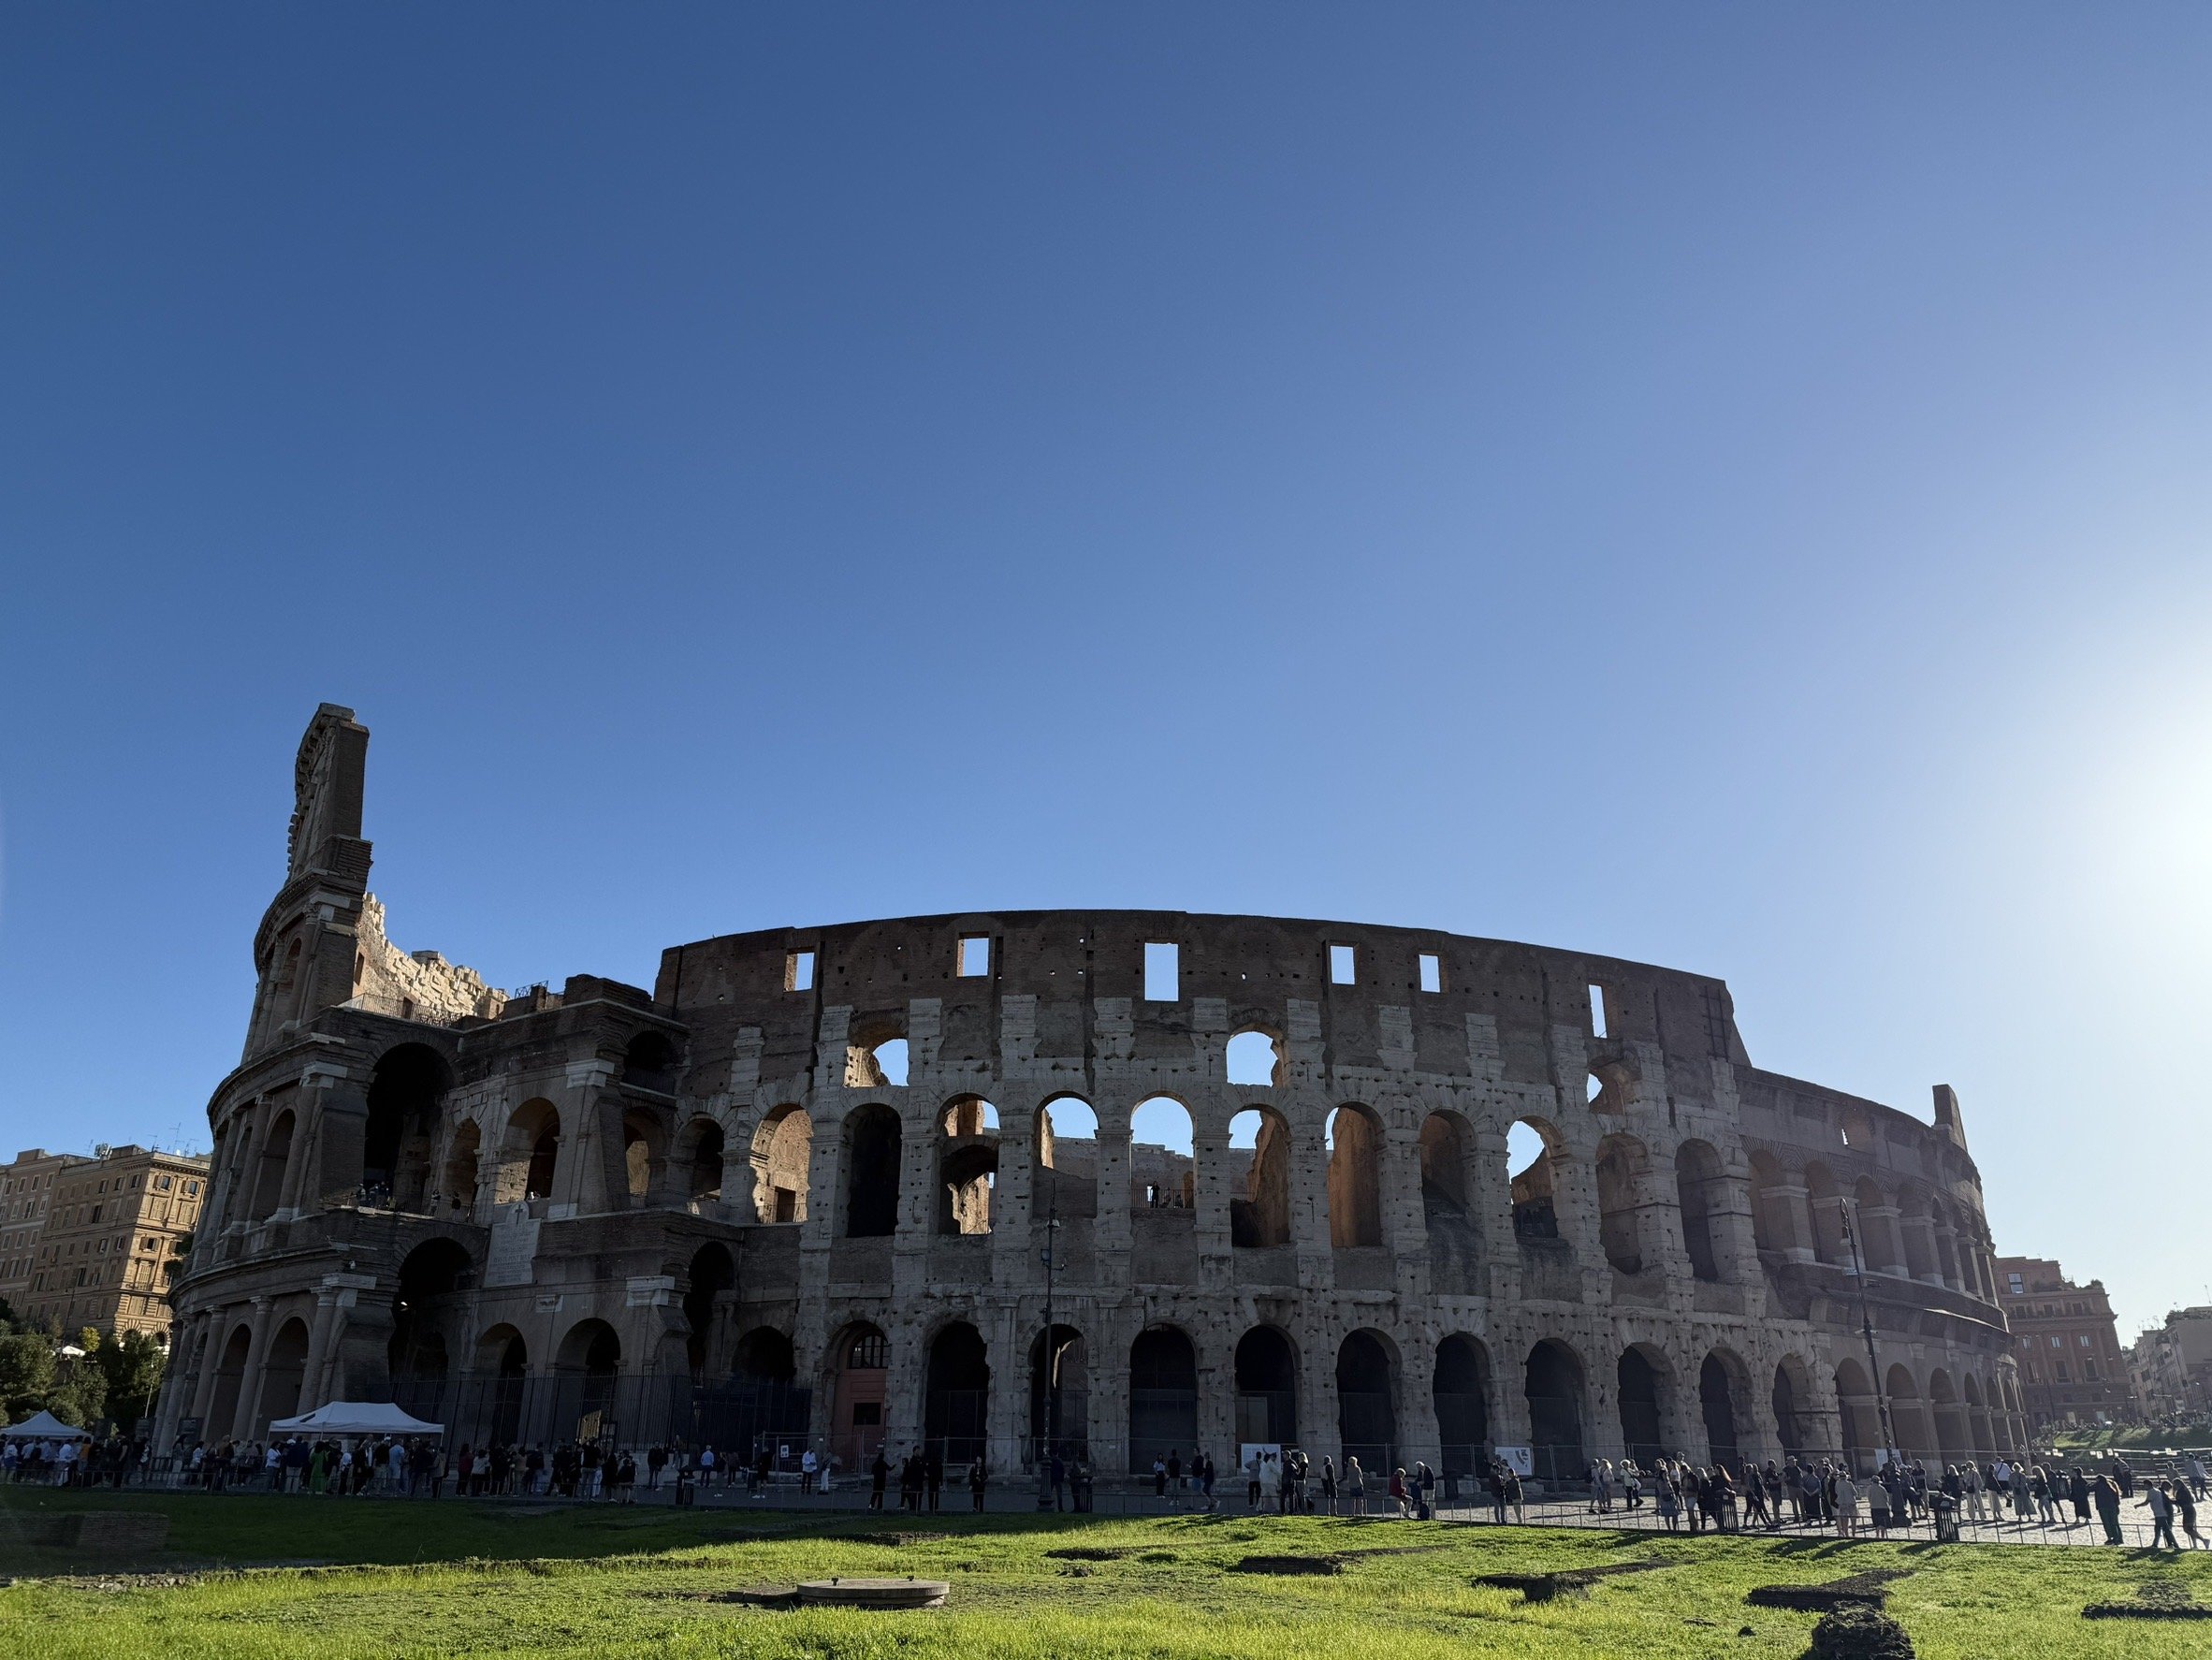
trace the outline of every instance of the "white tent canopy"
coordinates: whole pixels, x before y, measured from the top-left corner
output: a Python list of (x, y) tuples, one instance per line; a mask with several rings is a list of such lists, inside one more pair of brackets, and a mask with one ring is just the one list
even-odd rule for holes
[(307, 1434), (423, 1436), (442, 1434), (443, 1425), (415, 1419), (392, 1403), (329, 1402), (301, 1416), (273, 1420), (269, 1425), (269, 1434)]
[(38, 1441), (51, 1440), (75, 1440), (91, 1438), (84, 1430), (64, 1423), (45, 1410), (41, 1410), (21, 1423), (9, 1426), (2, 1433), (6, 1438)]

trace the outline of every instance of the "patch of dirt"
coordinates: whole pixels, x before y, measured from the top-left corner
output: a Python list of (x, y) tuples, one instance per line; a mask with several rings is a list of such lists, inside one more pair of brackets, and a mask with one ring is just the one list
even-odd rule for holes
[(1078, 1546), (1046, 1551), (1043, 1554), (1050, 1559), (1075, 1562), (1099, 1562), (1119, 1560), (1134, 1553), (1132, 1548), (1084, 1547)]
[(2083, 1609), (2081, 1617), (2092, 1619), (2125, 1619), (2179, 1621), (2212, 1620), (2212, 1609), (2196, 1603), (2187, 1586), (2174, 1580), (2152, 1580), (2140, 1584), (2134, 1601), (2090, 1604)]
[(1776, 1584), (1754, 1588), (1744, 1598), (1748, 1605), (1820, 1612), (1855, 1606), (1880, 1609), (1885, 1602), (1887, 1583), (1906, 1576), (1909, 1570), (1871, 1570), (1818, 1584)]
[(1807, 1660), (1915, 1660), (1915, 1651), (1904, 1627), (1878, 1609), (1863, 1603), (1837, 1608), (1825, 1614), (1814, 1628)]
[(1325, 1576), (1340, 1573), (1343, 1560), (1334, 1556), (1270, 1555), (1246, 1555), (1231, 1565), (1230, 1571), (1246, 1574), (1280, 1576)]
[(1592, 1585), (1604, 1579), (1620, 1575), (1650, 1571), (1673, 1565), (1670, 1561), (1647, 1559), (1530, 1574), (1502, 1573), (1476, 1577), (1472, 1583), (1481, 1587), (1521, 1592), (1528, 1603), (1547, 1602), (1563, 1594), (1585, 1595)]

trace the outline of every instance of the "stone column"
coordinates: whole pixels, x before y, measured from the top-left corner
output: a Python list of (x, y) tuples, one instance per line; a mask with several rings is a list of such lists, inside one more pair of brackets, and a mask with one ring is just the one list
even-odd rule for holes
[(263, 1391), (267, 1352), (270, 1335), (269, 1318), (271, 1300), (267, 1294), (252, 1297), (251, 1334), (241, 1380), (237, 1415), (226, 1434), (242, 1438), (258, 1438), (260, 1399)]
[(1401, 1460), (1410, 1471), (1416, 1460), (1426, 1462), (1438, 1476), (1442, 1475), (1442, 1444), (1433, 1398), (1434, 1346), (1426, 1331), (1401, 1325), (1403, 1339), (1399, 1344), (1398, 1391), (1396, 1404), (1397, 1431)]
[(1767, 1188), (1768, 1220), (1775, 1235), (1773, 1243), (1788, 1263), (1809, 1263), (1817, 1260), (1813, 1247), (1808, 1189), (1802, 1184), (1778, 1185)]

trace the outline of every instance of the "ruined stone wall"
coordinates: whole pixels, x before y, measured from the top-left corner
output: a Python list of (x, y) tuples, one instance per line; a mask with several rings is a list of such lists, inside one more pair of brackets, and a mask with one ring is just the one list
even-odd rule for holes
[(464, 1017), (496, 1018), (507, 1001), (505, 992), (488, 986), (475, 969), (449, 962), (437, 951), (402, 952), (386, 938), (385, 907), (371, 894), (364, 899), (357, 930), (356, 1000), (371, 1009), (444, 1025)]

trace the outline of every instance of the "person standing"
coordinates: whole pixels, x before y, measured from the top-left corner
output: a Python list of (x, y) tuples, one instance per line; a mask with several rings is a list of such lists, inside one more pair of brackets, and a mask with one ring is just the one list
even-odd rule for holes
[(870, 1464), (870, 1495), (867, 1507), (875, 1511), (882, 1510), (890, 1466), (880, 1446)]
[[(984, 1509), (987, 1482), (987, 1472), (982, 1457), (979, 1454), (971, 1463), (968, 1475), (968, 1480), (971, 1493), (972, 1509), (980, 1514)], [(934, 1491), (930, 1506), (933, 1510), (937, 1507)]]
[(1167, 1461), (1157, 1453), (1153, 1462), (1153, 1484), (1156, 1498), (1164, 1501), (1167, 1493), (1169, 1478)]
[(1319, 1478), (1322, 1507), (1326, 1514), (1333, 1517), (1336, 1512), (1337, 1492), (1337, 1478), (1332, 1456), (1325, 1455), (1322, 1462)]
[(2101, 1474), (2092, 1485), (2092, 1498), (2104, 1532), (2106, 1544), (2116, 1546), (2123, 1544), (2120, 1526), (2120, 1493), (2117, 1486), (2109, 1475)]
[(2172, 1485), (2170, 1496), (2179, 1522), (2190, 1541), (2190, 1548), (2206, 1548), (2205, 1541), (2199, 1532), (2197, 1524), (2197, 1507), (2189, 1480), (2177, 1478)]
[(2147, 1483), (2143, 1498), (2139, 1502), (2151, 1510), (2154, 1530), (2150, 1549), (2157, 1550), (2161, 1540), (2167, 1548), (2177, 1551), (2180, 1548), (2175, 1537), (2173, 1526), (2174, 1507), (2169, 1493), (2163, 1482), (2154, 1479)]
[(1835, 1474), (1832, 1502), (1837, 1532), (1840, 1537), (1852, 1537), (1857, 1535), (1858, 1507), (1859, 1502), (1856, 1484), (1846, 1471), (1839, 1468)]
[(1356, 1517), (1364, 1516), (1365, 1475), (1355, 1454), (1347, 1457), (1345, 1477), (1345, 1488), (1347, 1514)]

